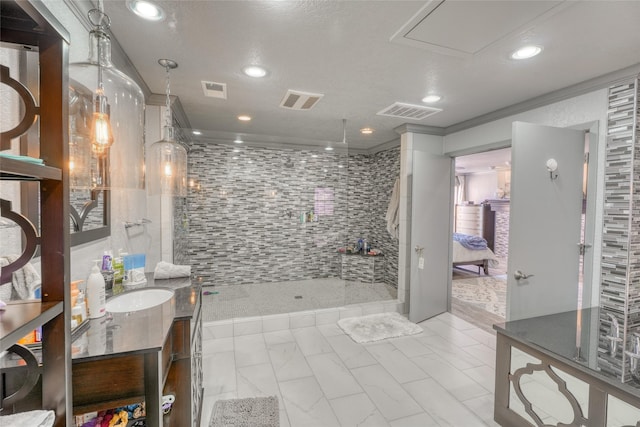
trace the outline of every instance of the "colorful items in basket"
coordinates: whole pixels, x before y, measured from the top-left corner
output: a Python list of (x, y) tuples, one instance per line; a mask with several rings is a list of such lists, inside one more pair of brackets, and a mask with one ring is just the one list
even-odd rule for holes
[(76, 416), (76, 425), (83, 427), (129, 427), (136, 424), (136, 420), (141, 423), (136, 425), (144, 425), (144, 418), (146, 414), (144, 401), (143, 403), (129, 405), (118, 408)]

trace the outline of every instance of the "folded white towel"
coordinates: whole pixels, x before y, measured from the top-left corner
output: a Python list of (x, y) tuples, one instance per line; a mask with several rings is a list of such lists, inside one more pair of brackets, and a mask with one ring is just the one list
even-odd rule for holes
[(162, 261), (156, 265), (154, 272), (154, 279), (165, 279), (185, 277), (189, 277), (191, 274), (191, 266), (187, 265), (177, 265)]
[(27, 426), (34, 427), (50, 427), (54, 425), (55, 419), (55, 415), (53, 411), (41, 410), (35, 410), (4, 416), (0, 416), (0, 424), (3, 427), (23, 427)]

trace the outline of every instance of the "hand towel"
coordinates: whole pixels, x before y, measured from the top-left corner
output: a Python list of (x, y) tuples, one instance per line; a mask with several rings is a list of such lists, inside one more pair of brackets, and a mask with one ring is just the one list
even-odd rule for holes
[(0, 424), (4, 427), (23, 427), (27, 426), (32, 427), (50, 427), (54, 425), (55, 419), (55, 415), (53, 411), (41, 410), (35, 410), (4, 416), (0, 416)]
[(176, 265), (167, 262), (161, 261), (156, 266), (154, 273), (154, 279), (165, 279), (185, 277), (189, 277), (191, 274), (191, 266), (187, 265)]
[(396, 239), (400, 238), (399, 237), (399, 213), (400, 191), (400, 179), (396, 178), (392, 192), (388, 208), (386, 214), (385, 218), (387, 225), (387, 230), (392, 237)]

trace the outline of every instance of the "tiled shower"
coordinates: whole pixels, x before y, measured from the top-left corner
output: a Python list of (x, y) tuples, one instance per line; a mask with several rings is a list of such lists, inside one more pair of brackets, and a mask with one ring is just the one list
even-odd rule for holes
[(395, 180), (400, 168), (399, 147), (371, 154), (349, 154), (346, 149), (326, 151), (321, 147), (297, 148), (272, 148), (235, 144), (230, 145), (205, 142), (193, 142), (189, 157), (190, 192), (187, 201), (189, 216), (189, 257), (195, 274), (203, 277), (205, 283), (216, 285), (236, 285), (340, 277), (352, 272), (340, 271), (343, 267), (337, 249), (363, 238), (384, 253), (383, 272), (378, 277), (390, 285), (397, 286), (398, 243), (386, 231), (385, 215)]

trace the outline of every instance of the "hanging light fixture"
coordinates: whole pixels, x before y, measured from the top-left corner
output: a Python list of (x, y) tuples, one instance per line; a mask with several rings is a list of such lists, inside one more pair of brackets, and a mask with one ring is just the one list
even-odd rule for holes
[[(103, 68), (99, 60), (98, 62), (98, 84), (95, 91), (94, 106), (94, 110), (91, 122), (90, 134), (92, 149), (98, 156), (106, 155), (114, 140), (110, 119), (110, 114), (108, 100), (105, 94), (103, 78)], [(106, 32), (110, 26), (110, 18), (104, 13), (102, 9), (92, 9), (89, 13), (89, 18), (94, 28), (93, 32), (97, 33), (99, 37), (106, 37)], [(102, 44), (98, 42), (97, 46), (99, 59), (101, 57), (101, 53)]]
[(161, 59), (157, 62), (166, 69), (166, 95), (165, 122), (163, 138), (151, 146), (147, 170), (148, 178), (147, 186), (150, 195), (169, 195), (181, 197), (186, 197), (187, 193), (187, 150), (175, 140), (175, 129), (172, 125), (170, 91), (170, 70), (179, 67), (175, 61), (168, 59)]
[(83, 197), (86, 190), (123, 188), (144, 190), (144, 115), (145, 105), (144, 94), (137, 83), (114, 66), (111, 60), (111, 42), (109, 32), (111, 20), (104, 10), (104, 1), (98, 0), (96, 8), (88, 11), (88, 19), (92, 26), (89, 36), (89, 54), (86, 61), (69, 63), (69, 135), (70, 167), (70, 185), (72, 190), (82, 192), (78, 197)]

